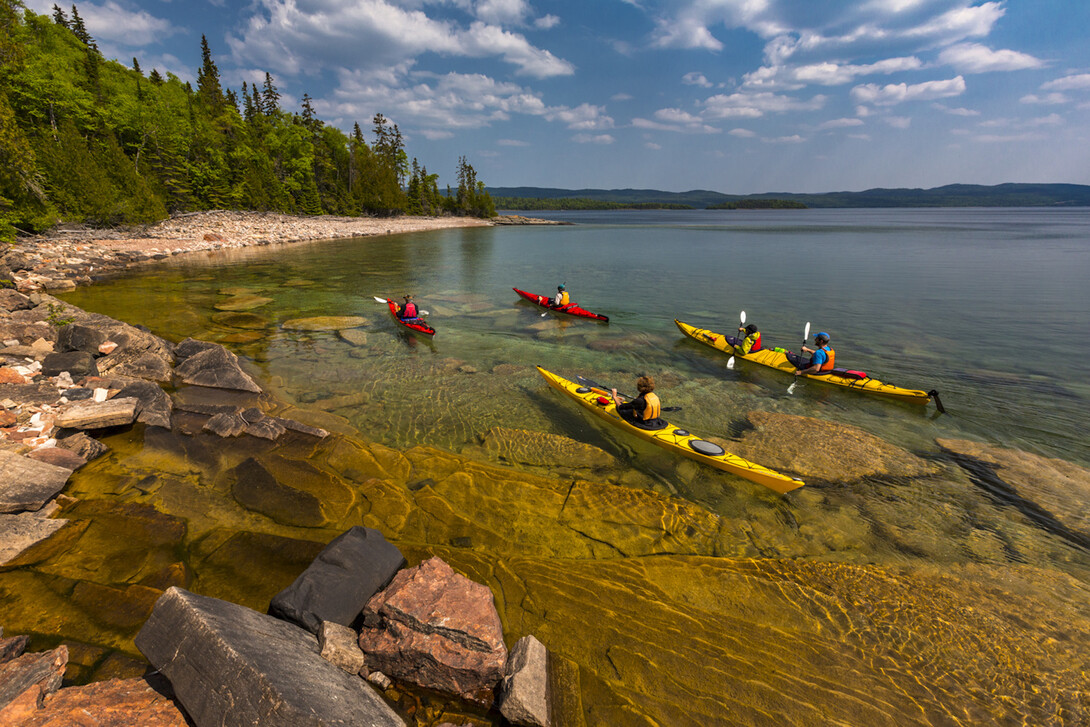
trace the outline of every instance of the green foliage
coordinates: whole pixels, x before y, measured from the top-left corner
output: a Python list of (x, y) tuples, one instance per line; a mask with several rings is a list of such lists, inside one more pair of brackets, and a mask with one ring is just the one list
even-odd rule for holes
[(707, 209), (718, 210), (733, 210), (780, 209), (807, 209), (807, 205), (796, 200), (790, 200), (766, 198), (748, 198), (735, 201), (731, 201), (709, 206)]
[(590, 210), (653, 209), (686, 210), (694, 209), (692, 205), (685, 204), (656, 202), (634, 202), (628, 203), (599, 200), (584, 198), (552, 198), (546, 199), (522, 197), (495, 197), (495, 207), (507, 210), (533, 211), (550, 210)]
[(48, 307), (47, 321), (54, 326), (63, 326), (72, 323), (75, 319), (72, 317), (63, 315), (67, 312), (63, 305), (59, 305), (49, 302)]
[(351, 137), (320, 121), (307, 94), (300, 114), (284, 112), (273, 77), (266, 72), (262, 86), (243, 84), (241, 96), (223, 86), (206, 37), (201, 38), (201, 61), (195, 89), (168, 72), (165, 79), (156, 69), (146, 78), (136, 57), (131, 69), (102, 57), (74, 5), (69, 14), (54, 6), (52, 18), (24, 11), (16, 0), (0, 1), (0, 234), (9, 238), (16, 228), (36, 232), (61, 219), (99, 224), (146, 223), (176, 212), (225, 208), (271, 210), (302, 214), (377, 215), (459, 213), (494, 215), (491, 200), (464, 159), (459, 174), (460, 200), (456, 205), (438, 193), (438, 178), (414, 163), (412, 178), (401, 131), (380, 114), (373, 118), (374, 141), (369, 146), (357, 124)]

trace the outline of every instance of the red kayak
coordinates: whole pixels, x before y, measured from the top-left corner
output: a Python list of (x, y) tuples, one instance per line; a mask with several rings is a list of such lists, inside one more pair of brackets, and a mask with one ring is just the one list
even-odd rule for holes
[(429, 336), (434, 336), (436, 331), (421, 318), (407, 319), (402, 319), (397, 315), (398, 305), (393, 299), (385, 299), (386, 302), (393, 317), (399, 324), (412, 331)]
[(570, 304), (566, 306), (557, 307), (552, 304), (552, 298), (548, 296), (535, 295), (513, 287), (514, 291), (523, 298), (545, 309), (560, 313), (564, 313), (572, 316), (592, 319), (608, 323), (609, 319), (608, 316), (597, 314), (582, 308), (574, 304)]

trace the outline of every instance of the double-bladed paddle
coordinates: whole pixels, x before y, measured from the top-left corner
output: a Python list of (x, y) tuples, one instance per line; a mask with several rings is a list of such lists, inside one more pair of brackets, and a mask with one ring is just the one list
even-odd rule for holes
[[(611, 388), (600, 384), (582, 376), (576, 376), (579, 383), (587, 387), (597, 389), (606, 393), (610, 392)], [(679, 406), (673, 406), (671, 407), (662, 407), (660, 411), (667, 412), (679, 411), (683, 408)], [(631, 400), (635, 398), (622, 393), (618, 391), (618, 396), (625, 399)]]
[[(811, 325), (808, 321), (805, 325), (804, 334), (802, 345), (805, 346), (808, 339)], [(795, 376), (795, 380), (791, 384), (788, 389), (787, 394), (792, 394), (798, 382), (798, 376)], [(800, 364), (801, 362), (802, 352), (800, 351), (799, 358)]]
[[(734, 369), (735, 358), (732, 347), (732, 353), (727, 363), (727, 369)], [(744, 327), (746, 320), (746, 314), (744, 310), (740, 312), (740, 327)]]
[[(389, 304), (389, 299), (383, 298), (377, 296), (373, 296), (374, 300), (381, 303), (385, 304)], [(421, 316), (426, 316), (430, 315), (430, 312), (423, 310), (418, 310), (418, 314)]]

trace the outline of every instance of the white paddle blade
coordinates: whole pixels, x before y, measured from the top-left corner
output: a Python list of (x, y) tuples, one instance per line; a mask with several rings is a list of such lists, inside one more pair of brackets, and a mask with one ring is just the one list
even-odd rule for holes
[(805, 326), (803, 344), (805, 345), (808, 339), (811, 326), (811, 323), (808, 321)]
[(740, 312), (740, 324), (744, 326), (744, 325), (746, 321), (746, 313), (744, 310)]
[(419, 313), (422, 316), (429, 316), (430, 312), (426, 310), (420, 310)]
[(791, 383), (787, 391), (789, 395), (793, 394), (794, 389), (795, 389), (798, 382), (796, 377), (796, 380)]
[(375, 296), (374, 295), (374, 300), (381, 303), (385, 304), (388, 302), (387, 299)]
[(732, 355), (729, 359), (726, 365), (728, 369), (733, 369), (735, 364), (735, 357)]

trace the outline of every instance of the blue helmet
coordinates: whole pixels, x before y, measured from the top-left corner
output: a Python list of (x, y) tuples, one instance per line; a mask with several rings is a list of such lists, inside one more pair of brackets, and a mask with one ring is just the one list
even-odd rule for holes
[(566, 286), (563, 284), (559, 284), (557, 287), (558, 291), (562, 291), (565, 290)]
[(815, 336), (815, 342), (820, 343), (828, 343), (830, 340), (830, 335), (824, 332), (818, 332)]

